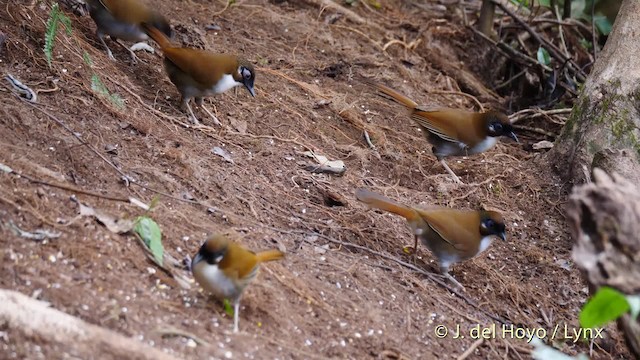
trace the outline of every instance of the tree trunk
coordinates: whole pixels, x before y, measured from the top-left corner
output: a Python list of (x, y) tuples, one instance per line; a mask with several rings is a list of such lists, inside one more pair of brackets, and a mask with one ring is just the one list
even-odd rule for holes
[[(564, 180), (575, 183), (583, 183), (589, 181), (594, 159), (606, 164), (600, 166), (609, 173), (615, 171), (628, 178), (640, 179), (640, 87), (640, 16), (640, 0), (624, 0), (605, 47), (598, 57), (568, 120), (553, 149), (548, 153), (550, 161)], [(619, 166), (623, 160), (625, 166)]]
[(177, 358), (158, 349), (107, 329), (92, 325), (72, 316), (49, 307), (47, 303), (33, 299), (18, 292), (0, 289), (0, 327), (8, 338), (14, 339), (12, 343), (21, 354), (17, 354), (26, 358), (35, 358), (38, 352), (46, 358), (121, 359), (152, 360), (176, 360)]
[[(616, 174), (611, 177), (597, 167), (593, 173), (596, 182), (574, 188), (567, 209), (568, 220), (575, 243), (573, 251), (573, 258), (577, 266), (581, 268), (586, 276), (590, 289), (594, 291), (603, 286), (612, 287), (628, 295), (640, 294), (640, 188), (633, 183)], [(627, 314), (618, 320), (618, 328), (624, 335), (629, 348), (636, 358), (640, 358), (640, 323)]]

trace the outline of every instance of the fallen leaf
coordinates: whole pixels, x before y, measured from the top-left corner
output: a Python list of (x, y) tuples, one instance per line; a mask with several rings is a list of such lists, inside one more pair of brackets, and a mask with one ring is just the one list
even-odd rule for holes
[(12, 173), (13, 171), (10, 167), (0, 163), (0, 171), (7, 173)]
[(214, 147), (212, 150), (213, 154), (220, 156), (226, 161), (233, 164), (234, 162), (229, 153), (225, 150), (219, 147)]
[(9, 220), (6, 224), (16, 235), (25, 238), (37, 241), (41, 241), (47, 239), (57, 238), (61, 236), (61, 233), (57, 232), (53, 232), (46, 230), (42, 229), (38, 229), (31, 232), (20, 229), (13, 221)]
[(242, 134), (246, 134), (247, 126), (247, 122), (242, 120), (240, 120), (236, 119), (232, 117), (228, 119), (232, 127)]
[(544, 149), (549, 149), (553, 148), (554, 144), (552, 142), (545, 140), (543, 140), (532, 145), (533, 149), (537, 150)]
[(161, 265), (163, 264), (163, 253), (164, 251), (161, 239), (162, 236), (161, 231), (157, 223), (150, 218), (145, 216), (142, 216), (137, 219), (134, 230), (142, 239), (153, 255), (156, 261)]
[(110, 231), (114, 233), (121, 234), (129, 232), (133, 229), (134, 223), (130, 220), (124, 219), (120, 219), (101, 210), (90, 207), (83, 204), (78, 201), (81, 216), (89, 216), (94, 217), (101, 223)]
[(310, 151), (303, 152), (304, 155), (315, 159), (321, 167), (329, 168), (338, 173), (344, 172), (345, 168), (344, 162), (341, 160), (330, 160), (326, 157), (322, 155), (316, 154)]

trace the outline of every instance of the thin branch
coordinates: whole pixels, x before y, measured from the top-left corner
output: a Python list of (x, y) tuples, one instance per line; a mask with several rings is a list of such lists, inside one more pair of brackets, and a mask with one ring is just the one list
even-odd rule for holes
[(518, 23), (540, 44), (546, 47), (551, 55), (562, 63), (568, 62), (576, 73), (576, 75), (581, 82), (584, 82), (586, 78), (586, 74), (581, 69), (574, 61), (564, 55), (554, 44), (543, 38), (530, 26), (516, 14), (498, 0), (492, 0), (495, 4), (501, 8), (505, 13), (511, 17)]

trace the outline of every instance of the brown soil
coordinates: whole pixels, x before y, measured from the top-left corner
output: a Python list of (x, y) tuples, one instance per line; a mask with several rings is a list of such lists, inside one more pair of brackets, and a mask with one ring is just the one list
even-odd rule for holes
[[(137, 53), (143, 62), (131, 66), (127, 53), (108, 40), (118, 62), (110, 62), (94, 34), (95, 26), (89, 17), (66, 12), (74, 24), (71, 36), (59, 30), (51, 68), (42, 53), (48, 6), (20, 0), (0, 7), (0, 30), (7, 38), (0, 52), (0, 69), (40, 92), (36, 107), (17, 98), (2, 79), (0, 117), (0, 161), (25, 177), (0, 172), (0, 285), (51, 303), (53, 307), (87, 321), (142, 340), (181, 358), (208, 358), (207, 345), (230, 352), (233, 358), (454, 358), (477, 346), (468, 358), (529, 358), (530, 347), (524, 340), (500, 336), (475, 344), (475, 339), (436, 338), (437, 324), (468, 331), (475, 323), (487, 328), (501, 320), (529, 329), (545, 328), (548, 341), (568, 353), (589, 352), (590, 343), (550, 337), (555, 325), (576, 329), (579, 310), (587, 297), (586, 285), (571, 260), (571, 242), (562, 213), (566, 192), (535, 154), (526, 151), (535, 139), (521, 135), (522, 146), (506, 140), (485, 154), (448, 162), (468, 186), (454, 186), (403, 109), (375, 97), (359, 80), (372, 77), (426, 104), (475, 108), (472, 98), (436, 91), (473, 91), (473, 86), (458, 83), (451, 67), (485, 76), (492, 63), (479, 65), (489, 51), (465, 29), (460, 18), (435, 6), (424, 8), (393, 0), (377, 11), (361, 4), (349, 9), (368, 22), (360, 24), (319, 1), (240, 1), (216, 17), (224, 2), (164, 0), (155, 2), (178, 29), (177, 42), (224, 52), (239, 52), (259, 67), (256, 99), (240, 88), (209, 100), (224, 126), (216, 128), (201, 110), (196, 110), (204, 125), (193, 128), (178, 107), (178, 93), (164, 75), (160, 55)], [(165, 251), (179, 260), (195, 253), (208, 232), (234, 230), (246, 246), (254, 250), (280, 246), (287, 249), (287, 259), (266, 265), (243, 298), (239, 334), (231, 334), (232, 320), (194, 284), (187, 290), (149, 261), (134, 235), (115, 235), (91, 217), (78, 218), (78, 206), (70, 197), (119, 217), (132, 218), (144, 212), (138, 207), (105, 197), (134, 197), (148, 203), (160, 193), (159, 202), (150, 214), (162, 228)], [(413, 240), (403, 218), (368, 210), (352, 197), (358, 187), (366, 187), (408, 204), (475, 208), (483, 206), (502, 210), (508, 223), (508, 242), (497, 241), (479, 257), (452, 267), (452, 273), (467, 289), (460, 297), (400, 260), (430, 274), (438, 271), (433, 256), (422, 246), (414, 259), (402, 249)], [(64, 358), (64, 349), (48, 348), (45, 340), (1, 328), (9, 333), (0, 338), (0, 358)], [(312, 161), (300, 153), (309, 149), (347, 164), (345, 176), (314, 174), (304, 169)], [(618, 331), (608, 327), (607, 338), (592, 345), (593, 359), (628, 357)], [(10, 230), (9, 221), (27, 231), (45, 229), (62, 233), (60, 238), (39, 242), (20, 237)], [(125, 100), (123, 110), (91, 89), (91, 72), (98, 74), (108, 89)], [(184, 336), (163, 336), (158, 332), (172, 328), (193, 334), (210, 344), (196, 346)], [(60, 184), (101, 194), (100, 198), (50, 185)], [(420, 41), (413, 50), (399, 43), (382, 48), (391, 40)], [(228, 150), (233, 164), (212, 153), (214, 146)], [(501, 100), (478, 97), (487, 106), (500, 106)], [(377, 149), (371, 149), (362, 137), (365, 127)], [(219, 24), (221, 31), (205, 31), (205, 24)], [(328, 196), (341, 198), (344, 206), (333, 206)], [(84, 51), (94, 60), (91, 68), (83, 60)], [(127, 187), (122, 173), (136, 180)], [(189, 276), (185, 269), (171, 268), (174, 273)]]

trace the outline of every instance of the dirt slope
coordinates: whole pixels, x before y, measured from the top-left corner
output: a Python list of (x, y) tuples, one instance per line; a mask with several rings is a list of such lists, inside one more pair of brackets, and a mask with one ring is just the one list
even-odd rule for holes
[[(0, 6), (0, 30), (8, 37), (0, 51), (0, 68), (39, 92), (36, 107), (16, 98), (3, 79), (0, 89), (0, 162), (29, 177), (0, 173), (0, 285), (51, 303), (53, 307), (92, 323), (138, 339), (181, 358), (209, 358), (212, 346), (235, 358), (263, 359), (270, 358), (454, 358), (476, 345), (469, 358), (528, 358), (529, 347), (524, 340), (497, 337), (477, 343), (471, 338), (436, 338), (436, 325), (468, 331), (477, 323), (484, 327), (504, 321), (529, 329), (544, 328), (549, 336), (556, 326), (576, 328), (578, 312), (586, 297), (585, 285), (571, 261), (571, 243), (561, 211), (566, 193), (535, 155), (524, 150), (531, 139), (522, 136), (523, 146), (504, 140), (486, 154), (449, 163), (468, 186), (455, 186), (434, 158), (423, 137), (400, 108), (375, 97), (359, 80), (372, 77), (426, 104), (478, 108), (470, 97), (442, 92), (473, 91), (473, 85), (458, 84), (451, 68), (476, 69), (488, 51), (474, 41), (459, 18), (435, 4), (417, 7), (403, 1), (387, 1), (379, 11), (360, 5), (347, 16), (318, 1), (241, 1), (216, 16), (225, 6), (221, 1), (156, 1), (158, 10), (170, 15), (180, 43), (222, 52), (239, 52), (259, 67), (254, 98), (241, 88), (207, 101), (224, 125), (216, 128), (203, 111), (196, 110), (204, 125), (194, 128), (178, 108), (178, 93), (163, 73), (161, 55), (138, 53), (142, 61), (133, 66), (124, 50), (108, 41), (118, 62), (110, 61), (96, 38), (92, 19), (66, 11), (74, 26), (71, 35), (59, 30), (51, 68), (47, 64), (42, 51), (49, 7), (21, 0)], [(194, 284), (187, 290), (149, 261), (132, 235), (116, 235), (91, 218), (80, 217), (72, 195), (85, 204), (128, 219), (143, 214), (141, 208), (109, 198), (134, 197), (148, 203), (160, 193), (159, 202), (151, 214), (163, 230), (165, 252), (178, 259), (193, 255), (208, 232), (235, 231), (243, 244), (253, 249), (284, 247), (289, 254), (284, 261), (267, 264), (243, 298), (239, 334), (231, 334), (232, 320)], [(438, 271), (433, 257), (423, 246), (415, 259), (402, 251), (413, 240), (402, 218), (367, 210), (352, 197), (358, 187), (367, 187), (409, 204), (474, 208), (485, 206), (503, 211), (508, 225), (508, 242), (496, 242), (480, 257), (453, 267), (452, 273), (466, 288), (463, 299), (395, 259), (430, 273)], [(0, 358), (66, 358), (59, 347), (48, 347), (46, 340), (0, 326)], [(308, 150), (346, 162), (345, 176), (313, 174), (304, 168), (313, 161), (301, 154)], [(592, 353), (593, 359), (627, 357), (619, 335), (611, 329), (606, 340), (598, 340)], [(44, 229), (61, 233), (60, 238), (39, 242), (17, 236), (9, 222), (26, 231)], [(98, 75), (108, 90), (125, 100), (123, 109), (91, 88), (92, 73)], [(556, 338), (553, 343), (568, 353), (589, 352), (589, 344)], [(183, 336), (161, 336), (171, 328), (189, 333), (209, 343), (197, 345)], [(102, 194), (102, 198), (46, 184), (65, 185)], [(234, 163), (212, 153), (214, 146), (227, 150)], [(479, 96), (485, 106), (499, 106), (500, 100)], [(365, 127), (376, 147), (372, 150), (363, 139)], [(220, 31), (205, 31), (207, 24), (220, 25)], [(82, 57), (85, 52), (93, 60), (90, 67)], [(342, 207), (326, 199), (338, 197)], [(127, 185), (123, 174), (136, 181)]]

